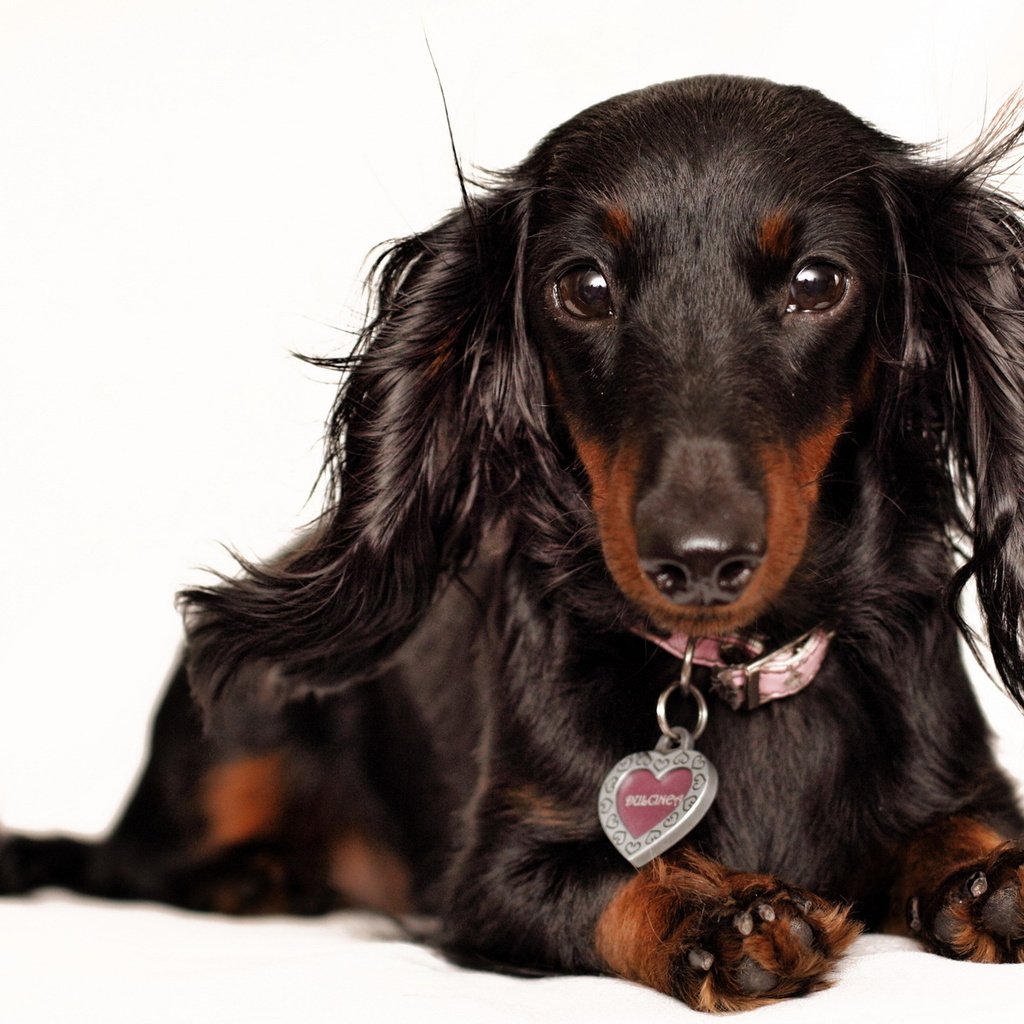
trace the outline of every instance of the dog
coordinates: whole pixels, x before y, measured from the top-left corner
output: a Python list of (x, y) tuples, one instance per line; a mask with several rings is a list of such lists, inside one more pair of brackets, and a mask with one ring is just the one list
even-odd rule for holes
[(1010, 117), (967, 155), (940, 160), (883, 134), (817, 92), (753, 79), (711, 76), (652, 86), (593, 106), (550, 133), (517, 168), (472, 191), (435, 227), (391, 245), (374, 265), (375, 304), (353, 356), (315, 361), (345, 373), (326, 432), (326, 511), (284, 554), (181, 595), (187, 644), (155, 722), (150, 760), (120, 822), (104, 842), (8, 835), (0, 847), (0, 892), (21, 894), (44, 885), (225, 913), (321, 913), (350, 905), (437, 922), (427, 938), (459, 963), (527, 973), (606, 973), (638, 981), (705, 1011), (739, 1010), (817, 990), (863, 926), (903, 931), (943, 956), (994, 963), (1024, 961), (1024, 822), (1011, 783), (996, 764), (959, 652), (961, 590), (974, 580), (995, 665), (1007, 692), (1024, 707), (1024, 222), (1020, 205), (992, 185), (992, 172), (1024, 138)]

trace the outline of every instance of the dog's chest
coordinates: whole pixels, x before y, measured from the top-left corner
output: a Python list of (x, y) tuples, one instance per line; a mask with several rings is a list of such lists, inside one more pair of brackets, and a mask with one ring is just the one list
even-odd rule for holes
[(883, 792), (891, 784), (891, 771), (883, 762), (860, 756), (851, 746), (851, 731), (839, 729), (830, 716), (810, 714), (809, 702), (796, 699), (752, 712), (734, 712), (719, 705), (699, 746), (718, 768), (719, 784), (716, 802), (693, 836), (704, 852), (736, 869), (777, 874), (796, 884), (822, 892), (841, 892), (848, 883), (853, 865), (871, 853), (873, 829), (865, 827)]

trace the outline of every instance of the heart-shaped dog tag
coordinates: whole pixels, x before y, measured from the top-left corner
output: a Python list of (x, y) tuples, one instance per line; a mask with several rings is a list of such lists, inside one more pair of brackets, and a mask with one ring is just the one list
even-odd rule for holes
[(676, 844), (701, 821), (715, 798), (718, 782), (716, 770), (703, 754), (683, 745), (673, 749), (636, 752), (620, 760), (605, 778), (599, 793), (598, 810), (602, 827), (615, 848), (635, 867), (639, 868)]

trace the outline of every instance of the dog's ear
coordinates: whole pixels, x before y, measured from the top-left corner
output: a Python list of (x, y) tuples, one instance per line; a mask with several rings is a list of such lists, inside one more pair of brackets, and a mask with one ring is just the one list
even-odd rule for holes
[(523, 492), (522, 468), (550, 461), (542, 369), (527, 350), (523, 320), (522, 277), (530, 191), (512, 176), (480, 198), (471, 199), (431, 230), (393, 244), (374, 265), (375, 311), (352, 357), (316, 362), (347, 373), (329, 421), (325, 467), (329, 493), (323, 516), (296, 549), (265, 565), (244, 564), (241, 577), (183, 593), (194, 694), (208, 711), (223, 694), (285, 698), (306, 688), (325, 691), (374, 670), (414, 629), (443, 581), (473, 557), (482, 535), (501, 520), (510, 494)]
[[(966, 559), (953, 578), (950, 595), (954, 609), (968, 580), (974, 578), (995, 665), (1010, 694), (1024, 707), (1024, 650), (1022, 646), (1022, 613), (1024, 609), (1024, 225), (1022, 204), (995, 186), (994, 179), (1024, 142), (1024, 124), (1013, 123), (1022, 111), (1007, 108), (990, 134), (966, 155), (944, 162), (908, 163), (886, 189), (885, 200), (893, 230), (902, 300), (901, 352), (888, 353), (900, 367), (903, 394), (916, 396), (927, 410), (916, 422), (894, 417), (897, 427), (935, 435), (936, 467), (954, 486), (959, 501), (946, 511), (953, 545), (961, 534), (970, 541)], [(973, 646), (973, 634), (957, 610), (958, 622)]]

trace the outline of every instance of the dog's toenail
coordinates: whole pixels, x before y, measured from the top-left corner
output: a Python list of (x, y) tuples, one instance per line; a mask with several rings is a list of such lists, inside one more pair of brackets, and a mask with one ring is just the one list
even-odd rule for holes
[(761, 919), (766, 922), (772, 922), (777, 918), (774, 910), (768, 903), (761, 903), (756, 908), (756, 912)]
[(689, 964), (695, 969), (705, 972), (709, 971), (714, 962), (714, 958), (712, 954), (706, 950), (699, 947), (695, 947), (688, 952), (687, 959)]
[(752, 933), (754, 925), (753, 918), (749, 911), (744, 911), (734, 916), (733, 923), (737, 930), (744, 936), (748, 936)]
[(908, 901), (906, 914), (908, 926), (913, 932), (920, 932), (922, 928), (919, 909), (919, 898), (915, 896)]
[(981, 870), (968, 877), (964, 885), (965, 894), (977, 899), (988, 890), (988, 881), (986, 875)]

